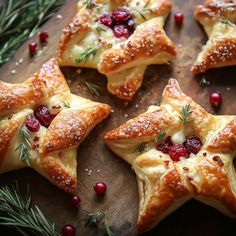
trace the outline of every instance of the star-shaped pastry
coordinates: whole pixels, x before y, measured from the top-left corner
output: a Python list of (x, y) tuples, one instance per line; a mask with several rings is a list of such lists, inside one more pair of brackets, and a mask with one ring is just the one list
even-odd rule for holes
[(145, 0), (141, 1), (137, 0), (118, 0), (114, 1), (110, 0), (94, 0), (90, 1), (78, 1), (78, 12), (73, 19), (64, 30), (59, 44), (58, 55), (60, 65), (65, 66), (86, 67), (96, 69), (107, 77), (108, 82), (107, 87), (110, 93), (121, 99), (127, 100), (131, 100), (141, 85), (147, 66), (151, 64), (162, 64), (167, 63), (175, 58), (176, 54), (175, 46), (167, 36), (163, 28), (165, 20), (171, 9), (171, 2), (168, 0)]
[(108, 146), (119, 156), (132, 165), (137, 177), (140, 201), (138, 223), (138, 228), (141, 232), (148, 231), (156, 225), (165, 217), (190, 199), (193, 198), (217, 209), (230, 217), (236, 217), (236, 177), (233, 162), (236, 151), (236, 116), (217, 116), (210, 114), (181, 91), (177, 81), (173, 79), (171, 79), (164, 91), (161, 104), (160, 106), (150, 106), (146, 112), (133, 119), (128, 121), (119, 127), (109, 132), (105, 136), (105, 140)]
[(71, 193), (75, 193), (77, 189), (77, 159), (77, 148), (94, 126), (108, 116), (110, 112), (110, 108), (108, 105), (99, 103), (71, 94), (70, 90), (64, 78), (55, 59), (49, 59), (33, 77), (20, 84), (12, 84), (0, 82), (0, 173), (29, 166), (36, 170), (60, 188)]
[(192, 72), (197, 73), (205, 72), (207, 69), (228, 66), (236, 65), (236, 5), (236, 0), (206, 0), (204, 4), (196, 6), (194, 13), (196, 19), (203, 25), (209, 39), (206, 44), (202, 49), (197, 58), (196, 62), (192, 68)]

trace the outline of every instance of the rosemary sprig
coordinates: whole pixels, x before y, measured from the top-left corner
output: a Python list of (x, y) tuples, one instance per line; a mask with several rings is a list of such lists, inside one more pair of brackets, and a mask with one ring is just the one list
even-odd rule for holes
[(188, 123), (193, 121), (193, 119), (189, 119), (189, 117), (191, 114), (192, 113), (190, 104), (188, 104), (183, 107), (182, 108), (182, 114), (180, 115), (183, 115), (179, 117), (181, 121), (182, 121), (184, 125)]
[(106, 30), (103, 26), (99, 24), (96, 28), (96, 32), (97, 30), (98, 34), (101, 34), (102, 32), (106, 32)]
[(76, 58), (75, 62), (77, 63), (81, 63), (83, 61), (87, 61), (90, 57), (91, 56), (92, 56), (92, 60), (93, 59), (98, 49), (97, 47), (89, 47), (91, 48), (87, 48), (84, 52), (82, 52), (78, 58)]
[(98, 96), (100, 95), (98, 91), (100, 88), (100, 87), (94, 84), (89, 82), (85, 82), (85, 84), (90, 92), (92, 94)]
[(230, 21), (226, 19), (222, 19), (221, 22), (222, 24), (226, 24), (226, 25), (230, 24)]
[(19, 192), (19, 189), (17, 183), (15, 188), (12, 186), (11, 188), (7, 186), (0, 188), (0, 210), (1, 214), (0, 219), (0, 225), (10, 226), (14, 227), (23, 235), (28, 236), (32, 235), (39, 236), (59, 236), (59, 233), (56, 232), (54, 225), (47, 221), (47, 220), (39, 208), (36, 205), (34, 208), (30, 207), (31, 201), (31, 197), (28, 189), (27, 195), (24, 199)]
[(96, 212), (94, 213), (86, 212), (85, 221), (85, 225), (87, 226), (91, 225), (95, 225), (97, 227), (99, 222), (103, 219), (103, 224), (105, 232), (105, 235), (110, 236), (115, 236), (111, 229), (109, 224), (107, 220), (106, 212)]
[(136, 8), (135, 10), (141, 17), (142, 18), (145, 20), (147, 20), (146, 16), (145, 15), (144, 16), (145, 12), (153, 12), (152, 8), (144, 8), (140, 9)]
[(164, 131), (160, 131), (158, 135), (155, 140), (157, 144), (158, 143), (161, 142), (164, 138), (166, 136), (166, 132)]
[(143, 142), (141, 143), (137, 146), (133, 152), (134, 154), (134, 152), (138, 152), (141, 153), (145, 151), (146, 147), (147, 144)]
[(63, 106), (66, 108), (71, 108), (70, 103), (67, 101), (63, 101)]
[(14, 150), (19, 152), (19, 159), (27, 163), (30, 167), (30, 158), (29, 149), (31, 146), (30, 134), (25, 126), (24, 126), (20, 129), (19, 133), (20, 139), (22, 143)]
[(40, 25), (41, 25), (55, 13), (64, 2), (64, 0), (9, 0), (7, 1), (2, 1), (0, 5), (0, 65), (9, 60), (13, 54), (23, 42), (36, 33)]
[(203, 87), (207, 86), (208, 84), (209, 86), (209, 81), (206, 80), (205, 77), (203, 77), (200, 82), (200, 85)]
[(93, 1), (95, 0), (85, 0), (85, 2), (84, 2), (86, 6), (86, 8), (91, 9), (97, 7), (97, 4)]

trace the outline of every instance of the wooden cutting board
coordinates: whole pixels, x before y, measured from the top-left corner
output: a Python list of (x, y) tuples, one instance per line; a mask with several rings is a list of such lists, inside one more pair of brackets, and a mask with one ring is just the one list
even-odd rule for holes
[[(84, 236), (98, 235), (95, 228), (84, 227), (84, 210), (93, 211), (106, 211), (108, 215), (108, 220), (116, 235), (138, 235), (136, 228), (139, 201), (135, 176), (130, 166), (107, 149), (103, 141), (103, 137), (106, 132), (116, 127), (120, 124), (146, 110), (148, 106), (160, 101), (162, 92), (169, 78), (177, 78), (183, 90), (208, 111), (217, 114), (236, 114), (236, 67), (212, 70), (203, 75), (193, 76), (190, 69), (201, 47), (208, 40), (202, 28), (193, 18), (192, 7), (204, 0), (194, 0), (188, 1), (174, 0), (172, 12), (167, 20), (165, 28), (167, 33), (177, 46), (178, 50), (178, 58), (169, 65), (154, 65), (149, 67), (145, 75), (145, 79), (140, 89), (132, 102), (128, 104), (110, 95), (106, 89), (106, 78), (94, 70), (86, 69), (79, 71), (74, 68), (61, 68), (73, 93), (80, 95), (87, 98), (110, 104), (114, 111), (108, 118), (95, 128), (78, 149), (78, 194), (82, 200), (82, 206), (77, 210), (70, 205), (71, 196), (57, 188), (47, 180), (31, 169), (23, 169), (1, 175), (0, 186), (7, 184), (13, 184), (17, 179), (21, 189), (25, 190), (28, 183), (30, 187), (33, 203), (39, 206), (51, 222), (55, 222), (56, 226), (59, 231), (64, 224), (72, 224), (76, 227), (77, 235)], [(192, 200), (166, 218), (150, 232), (144, 235), (160, 235), (183, 236), (206, 235), (223, 236), (233, 235), (235, 222), (211, 208)], [(42, 54), (33, 58), (29, 58), (27, 45), (30, 41), (37, 40), (37, 36), (30, 39), (19, 49), (11, 60), (0, 68), (0, 79), (9, 82), (21, 82), (37, 71), (45, 61), (56, 55), (56, 50), (62, 29), (73, 16), (76, 10), (76, 0), (68, 0), (59, 13), (64, 17), (59, 21), (56, 16), (50, 19), (41, 29), (49, 31), (49, 39), (46, 48), (40, 47)], [(210, 92), (217, 90), (223, 94), (223, 103), (220, 110), (214, 111), (211, 107), (208, 100)], [(93, 185), (98, 181), (106, 182), (108, 189), (106, 195), (99, 199), (94, 192)], [(101, 88), (99, 97), (94, 97), (87, 89), (84, 83), (86, 81), (96, 84)], [(185, 17), (182, 27), (177, 27), (174, 21), (173, 14), (178, 11), (183, 12)], [(203, 76), (210, 81), (210, 85), (204, 88), (200, 86), (200, 81)], [(1, 235), (7, 235), (6, 228), (0, 228)], [(90, 177), (85, 170), (86, 168), (93, 171)], [(23, 57), (23, 63), (18, 66), (15, 64)], [(12, 70), (16, 70), (15, 75), (11, 74)]]

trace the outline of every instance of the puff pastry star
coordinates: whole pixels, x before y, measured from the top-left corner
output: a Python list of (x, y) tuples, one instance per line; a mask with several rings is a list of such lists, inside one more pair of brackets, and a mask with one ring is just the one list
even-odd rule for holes
[[(210, 114), (197, 104), (189, 97), (182, 92), (176, 80), (171, 79), (168, 84), (163, 93), (162, 102), (160, 106), (150, 106), (146, 112), (133, 119), (128, 121), (119, 127), (109, 132), (105, 136), (105, 140), (108, 146), (119, 156), (132, 165), (137, 177), (140, 201), (138, 223), (138, 228), (141, 232), (150, 230), (152, 228), (165, 217), (187, 201), (192, 198), (196, 199), (219, 210), (228, 216), (232, 217), (236, 217), (236, 180), (235, 169), (233, 163), (236, 151), (236, 116), (217, 116)], [(179, 154), (178, 159), (176, 154)], [(188, 110), (186, 114), (186, 107)], [(191, 143), (188, 142), (192, 139)]]
[(91, 1), (78, 1), (78, 12), (74, 18), (64, 30), (60, 42), (58, 52), (59, 62), (61, 66), (70, 66), (94, 68), (107, 77), (108, 82), (107, 87), (110, 93), (124, 100), (131, 100), (141, 85), (147, 66), (151, 64), (162, 64), (167, 63), (176, 57), (176, 49), (174, 45), (164, 32), (163, 28), (165, 20), (171, 8), (171, 2), (168, 0), (133, 0), (129, 1), (123, 0), (95, 0)]
[(192, 68), (192, 72), (197, 73), (205, 72), (208, 68), (216, 68), (220, 67), (236, 65), (236, 5), (236, 0), (206, 0), (204, 4), (196, 6), (194, 11), (195, 17), (204, 27), (209, 39), (199, 54), (195, 63)]
[(77, 148), (94, 126), (107, 117), (110, 112), (110, 108), (108, 105), (94, 102), (72, 94), (63, 76), (55, 59), (51, 59), (43, 65), (41, 69), (31, 78), (20, 84), (12, 84), (0, 82), (0, 174), (15, 169), (30, 166), (60, 188), (71, 193), (75, 193), (77, 189), (77, 163), (76, 159), (77, 155)]

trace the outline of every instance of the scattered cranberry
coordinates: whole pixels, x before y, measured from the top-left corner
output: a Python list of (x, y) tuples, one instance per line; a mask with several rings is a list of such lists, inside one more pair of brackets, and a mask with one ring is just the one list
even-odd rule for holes
[(47, 42), (48, 36), (49, 38), (48, 32), (44, 31), (42, 31), (41, 33), (40, 31), (39, 37), (40, 43), (44, 44), (45, 43)]
[(119, 8), (117, 9), (112, 12), (112, 16), (116, 23), (121, 23), (119, 24), (127, 23), (127, 21), (131, 18), (131, 14), (130, 11), (124, 8)]
[(36, 119), (34, 119), (36, 118), (32, 116), (30, 117), (26, 120), (25, 125), (29, 131), (34, 132), (35, 132), (39, 131), (40, 127), (40, 124), (38, 120)]
[(197, 154), (200, 150), (202, 146), (202, 143), (200, 139), (199, 139), (195, 136), (189, 136), (183, 144), (185, 146), (189, 153)]
[(171, 141), (171, 137), (167, 137), (164, 142), (164, 143), (157, 145), (156, 149), (161, 151), (166, 154), (170, 153), (169, 152), (170, 147), (173, 145)]
[(71, 225), (65, 225), (62, 229), (62, 235), (65, 236), (74, 236), (76, 231), (74, 227)]
[(114, 34), (117, 38), (119, 38), (123, 37), (128, 38), (130, 34), (128, 28), (124, 25), (118, 25), (116, 26), (115, 26), (113, 30)]
[(97, 182), (94, 186), (94, 189), (97, 194), (104, 194), (106, 192), (106, 188), (107, 188), (105, 183), (101, 182)]
[(178, 12), (176, 14), (175, 12), (174, 19), (175, 17), (175, 22), (180, 25), (181, 24), (182, 24), (184, 19), (184, 15), (182, 13)]
[(29, 50), (29, 52), (31, 56), (35, 55), (37, 48), (37, 44), (34, 42), (32, 42), (28, 44)]
[(211, 105), (215, 107), (219, 107), (222, 103), (222, 94), (221, 96), (220, 92), (212, 92), (210, 95), (209, 102), (210, 100)]
[(42, 105), (38, 107), (34, 112), (35, 117), (37, 118), (41, 125), (45, 126), (46, 128), (49, 127), (50, 124), (54, 117), (55, 116), (52, 116), (50, 112), (48, 107), (44, 105)]
[(111, 28), (114, 26), (114, 22), (112, 16), (109, 14), (105, 14), (100, 17), (100, 22), (105, 25)]
[(187, 149), (182, 145), (180, 144), (175, 144), (169, 148), (169, 155), (172, 160), (176, 162), (180, 160), (180, 157), (183, 157), (188, 158), (189, 157), (189, 153)]
[(81, 204), (81, 200), (79, 196), (73, 196), (71, 202), (72, 206), (76, 207), (80, 205)]
[(135, 21), (131, 19), (127, 22), (127, 26), (130, 31), (133, 32), (135, 28)]

